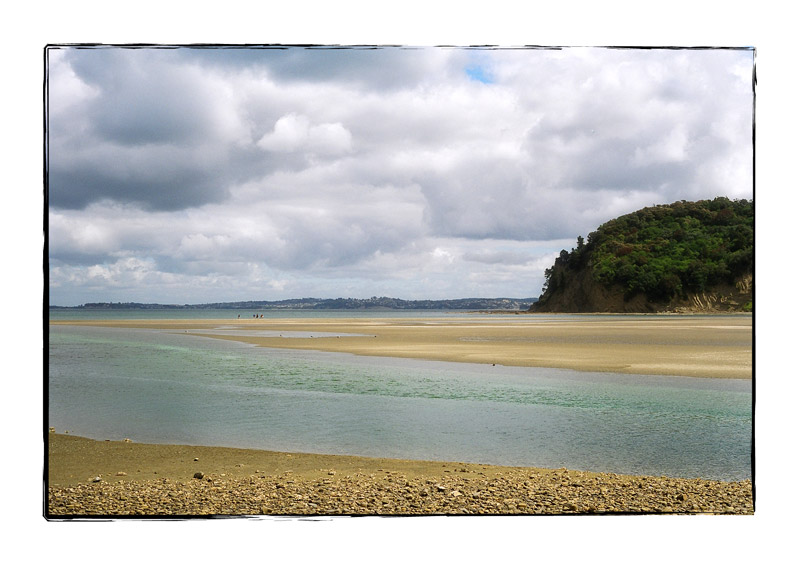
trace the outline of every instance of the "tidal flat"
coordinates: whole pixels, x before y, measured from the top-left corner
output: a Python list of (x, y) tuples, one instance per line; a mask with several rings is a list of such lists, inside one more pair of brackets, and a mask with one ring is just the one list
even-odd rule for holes
[(380, 317), (376, 312), (376, 317), (342, 318), (276, 318), (213, 320), (118, 320), (71, 322), (60, 321), (53, 324), (160, 329), (244, 342), (274, 348), (339, 352), (364, 355), (517, 366), (562, 368), (582, 371), (748, 379), (752, 377), (752, 315), (673, 316), (655, 315), (576, 315), (524, 314), (494, 315), (460, 314), (449, 317), (416, 319), (410, 318)]

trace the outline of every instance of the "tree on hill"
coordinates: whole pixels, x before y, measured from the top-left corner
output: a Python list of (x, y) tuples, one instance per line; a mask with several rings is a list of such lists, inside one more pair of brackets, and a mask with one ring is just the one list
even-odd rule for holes
[(586, 242), (578, 236), (577, 245), (571, 252), (562, 251), (552, 267), (545, 270), (545, 282), (540, 307), (576, 278), (578, 272), (589, 270), (592, 281), (603, 287), (621, 287), (627, 300), (641, 293), (651, 302), (665, 302), (703, 291), (709, 287), (721, 284), (733, 284), (737, 278), (754, 272), (754, 201), (719, 198), (695, 202), (680, 201), (672, 204), (648, 207), (609, 221), (587, 236)]

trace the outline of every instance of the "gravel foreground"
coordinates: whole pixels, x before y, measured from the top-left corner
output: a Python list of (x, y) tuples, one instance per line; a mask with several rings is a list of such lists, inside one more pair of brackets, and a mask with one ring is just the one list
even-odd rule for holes
[[(754, 505), (751, 481), (728, 482), (531, 468), (508, 468), (478, 464), (427, 462), (164, 445), (93, 441), (74, 437), (51, 437), (50, 478), (45, 509), (47, 518), (209, 516), (309, 516), (527, 514), (701, 514), (754, 514)], [(77, 472), (78, 466), (72, 459), (88, 465), (85, 470), (102, 465), (107, 471), (90, 479), (82, 472), (79, 484), (59, 471)], [(159, 465), (160, 473), (142, 473), (145, 465)], [(108, 472), (112, 465), (126, 466), (131, 471)], [(213, 466), (213, 471), (203, 472), (203, 465)]]
[(684, 513), (753, 514), (751, 486), (749, 482), (723, 482), (647, 477), (624, 477), (611, 474), (588, 475), (581, 472), (561, 470), (544, 473), (529, 473), (523, 469), (514, 469), (495, 477), (466, 478), (455, 475), (433, 478), (409, 478), (391, 471), (297, 482), (290, 474), (278, 476), (255, 475), (247, 478), (221, 479), (214, 475), (188, 481), (162, 480), (83, 484), (71, 487), (50, 487), (49, 492), (49, 513), (54, 516), (131, 516), (264, 515), (348, 515), (521, 514)]

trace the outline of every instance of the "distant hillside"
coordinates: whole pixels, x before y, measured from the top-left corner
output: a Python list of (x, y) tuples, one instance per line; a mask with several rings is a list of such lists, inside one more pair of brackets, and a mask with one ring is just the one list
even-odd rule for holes
[(536, 301), (536, 297), (523, 299), (511, 298), (471, 298), (447, 300), (407, 300), (385, 297), (373, 297), (368, 299), (345, 298), (325, 299), (312, 298), (292, 299), (277, 301), (246, 301), (185, 305), (126, 303), (88, 303), (74, 308), (98, 310), (103, 309), (256, 309), (267, 310), (271, 309), (314, 310), (352, 310), (375, 309), (420, 310), (526, 310)]
[(545, 271), (545, 284), (538, 302), (530, 308), (535, 312), (714, 312), (752, 311), (754, 274), (754, 206), (752, 201), (719, 199), (691, 202), (683, 201), (645, 208), (609, 221), (590, 234), (585, 241), (580, 236), (571, 252), (563, 250), (552, 267)]

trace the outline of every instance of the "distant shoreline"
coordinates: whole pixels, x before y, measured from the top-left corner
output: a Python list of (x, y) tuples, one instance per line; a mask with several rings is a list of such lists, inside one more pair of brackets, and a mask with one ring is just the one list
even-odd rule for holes
[(397, 298), (383, 297), (366, 298), (304, 298), (273, 301), (246, 301), (192, 304), (171, 304), (124, 302), (103, 302), (87, 303), (75, 306), (49, 306), (50, 309), (73, 310), (183, 310), (257, 310), (269, 311), (292, 310), (325, 311), (406, 310), (411, 311), (440, 310), (473, 311), (503, 309), (512, 311), (516, 309), (527, 311), (538, 298), (479, 298), (405, 300)]

